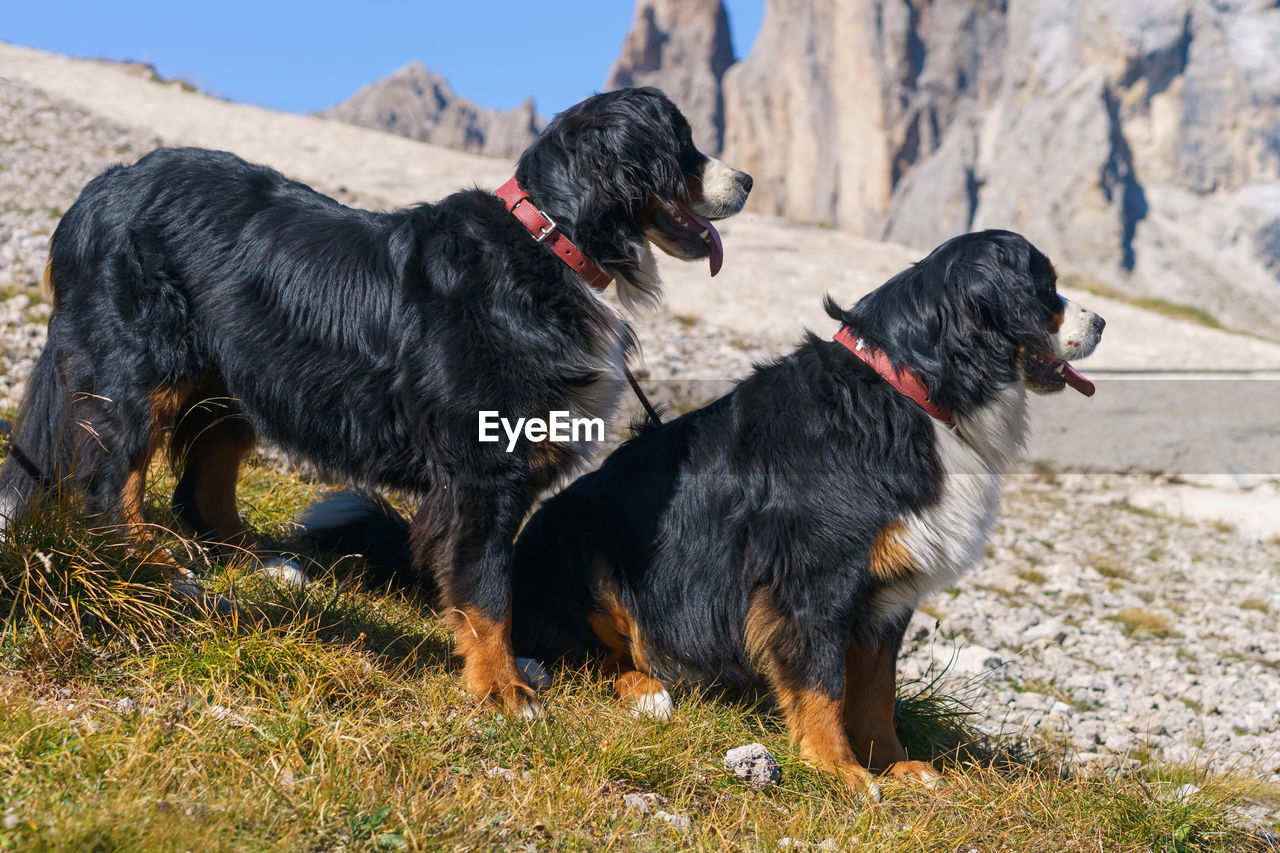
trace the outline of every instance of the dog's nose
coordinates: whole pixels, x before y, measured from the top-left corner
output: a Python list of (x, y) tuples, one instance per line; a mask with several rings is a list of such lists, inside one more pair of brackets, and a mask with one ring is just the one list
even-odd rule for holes
[(740, 173), (740, 182), (745, 192), (749, 193), (753, 186), (753, 178), (747, 173)]
[(1093, 323), (1093, 328), (1095, 335), (1101, 335), (1106, 325), (1105, 319), (1100, 316), (1095, 316)]

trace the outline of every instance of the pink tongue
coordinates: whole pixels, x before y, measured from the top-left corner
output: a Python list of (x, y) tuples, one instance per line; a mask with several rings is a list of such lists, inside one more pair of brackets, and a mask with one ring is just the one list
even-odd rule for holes
[(1069, 385), (1080, 393), (1088, 397), (1093, 396), (1096, 390), (1094, 385), (1091, 381), (1081, 374), (1069, 363), (1065, 361), (1059, 362), (1060, 374)]
[[(699, 234), (709, 250), (710, 274), (713, 278), (720, 270), (723, 263), (723, 248), (720, 235), (712, 223), (683, 205), (679, 205), (681, 214), (694, 222)], [(700, 235), (705, 231), (705, 236)]]

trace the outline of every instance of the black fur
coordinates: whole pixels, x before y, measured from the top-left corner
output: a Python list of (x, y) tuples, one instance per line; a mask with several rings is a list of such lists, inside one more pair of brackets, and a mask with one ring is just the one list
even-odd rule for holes
[[(878, 613), (872, 595), (885, 584), (868, 569), (870, 551), (879, 532), (938, 500), (942, 474), (932, 419), (839, 343), (809, 335), (794, 353), (757, 369), (724, 398), (660, 427), (646, 429), (541, 507), (526, 526), (516, 546), (514, 644), (518, 654), (549, 660), (605, 651), (585, 618), (600, 607), (601, 581), (616, 587), (644, 642), (644, 658), (660, 680), (751, 681), (759, 670), (746, 649), (744, 630), (752, 595), (763, 589), (788, 628), (775, 637), (774, 662), (791, 682), (837, 697), (843, 692), (845, 651), (850, 644), (897, 646), (911, 612)], [(956, 237), (858, 302), (849, 312), (827, 301), (828, 314), (886, 351), (896, 367), (907, 367), (922, 377), (933, 399), (963, 418), (990, 402), (995, 391), (1018, 381), (1022, 354), (1049, 351), (1048, 328), (1061, 307), (1052, 266), (1028, 241), (1010, 232), (990, 231)]]
[[(161, 148), (129, 166), (111, 168), (90, 182), (60, 222), (51, 242), (50, 275), (56, 301), (47, 344), (30, 379), (10, 457), (0, 471), (5, 520), (36, 496), (67, 487), (84, 497), (92, 514), (114, 510), (131, 468), (146, 461), (156, 430), (175, 428), (172, 450), (180, 467), (199, 448), (200, 434), (182, 435), (186, 421), (200, 424), (236, 447), (260, 435), (347, 483), (407, 490), (421, 501), (413, 527), (417, 566), (438, 576), (450, 603), (465, 602), (498, 619), (509, 609), (509, 544), (535, 496), (579, 461), (576, 450), (549, 452), (522, 442), (515, 452), (477, 441), (477, 411), (495, 409), (507, 418), (545, 416), (552, 409), (607, 417), (621, 387), (615, 371), (634, 346), (630, 330), (570, 269), (527, 232), (491, 192), (475, 189), (392, 213), (351, 209), (270, 169), (221, 151)], [(557, 117), (519, 160), (516, 175), (535, 203), (595, 262), (643, 291), (654, 289), (638, 266), (653, 212), (689, 202), (706, 160), (692, 145), (688, 123), (657, 89), (632, 89), (594, 96)], [(197, 531), (210, 532), (190, 499), (204, 487), (189, 463), (174, 500)], [(167, 394), (183, 398), (175, 417), (166, 418), (156, 405)], [(584, 390), (599, 381), (615, 389), (592, 397)]]
[[(663, 425), (645, 427), (604, 461), (544, 504), (519, 535), (514, 558), (514, 646), (521, 656), (576, 662), (606, 651), (587, 620), (600, 607), (602, 571), (643, 634), (646, 660), (663, 680), (753, 682), (759, 671), (743, 643), (750, 596), (763, 588), (789, 625), (778, 637), (780, 662), (797, 682), (836, 696), (843, 685), (843, 654), (850, 642), (896, 648), (911, 612), (877, 613), (869, 603), (883, 583), (868, 571), (874, 537), (895, 521), (938, 501), (943, 476), (932, 418), (841, 345), (810, 334), (792, 354), (758, 368), (725, 397)], [(887, 352), (895, 366), (909, 368), (922, 378), (934, 399), (962, 418), (990, 403), (996, 391), (1018, 381), (1022, 356), (1049, 351), (1048, 329), (1061, 308), (1052, 265), (1031, 243), (1011, 232), (989, 231), (956, 237), (843, 312), (828, 298), (827, 313)]]

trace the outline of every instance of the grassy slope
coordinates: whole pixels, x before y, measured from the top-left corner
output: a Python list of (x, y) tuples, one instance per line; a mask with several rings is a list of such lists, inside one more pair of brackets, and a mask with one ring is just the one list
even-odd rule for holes
[[(235, 566), (191, 564), (210, 587), (233, 594), (242, 605), (240, 618), (195, 618), (149, 585), (157, 566), (113, 530), (88, 531), (56, 507), (0, 544), (0, 616), (3, 620), (0, 683), (0, 849), (267, 849), (290, 850), (385, 849), (777, 849), (780, 838), (880, 850), (1222, 850), (1249, 846), (1248, 838), (1224, 823), (1223, 811), (1242, 796), (1243, 786), (1176, 767), (1130, 779), (1060, 779), (1051, 760), (1000, 766), (970, 757), (947, 759), (948, 784), (938, 792), (887, 784), (884, 803), (869, 806), (797, 760), (778, 721), (764, 705), (748, 700), (685, 695), (671, 722), (635, 721), (611, 700), (608, 684), (592, 673), (566, 673), (544, 697), (550, 716), (534, 723), (503, 722), (461, 692), (448, 632), (426, 600), (362, 587), (339, 566), (314, 565), (317, 582), (304, 592), (278, 589)], [(288, 520), (314, 493), (310, 482), (255, 468), (244, 476), (249, 519), (267, 534), (286, 538)], [(920, 750), (952, 741), (964, 722), (955, 702), (927, 694), (905, 704), (902, 725)], [(725, 750), (754, 740), (770, 745), (783, 764), (783, 786), (759, 793), (720, 768)], [(623, 805), (626, 793), (656, 794), (647, 816)], [(691, 819), (683, 832), (655, 815), (659, 810)], [(1186, 780), (1206, 786), (1182, 799), (1173, 793)], [(172, 521), (159, 498), (151, 507), (158, 525)], [(163, 475), (154, 492), (168, 494)]]

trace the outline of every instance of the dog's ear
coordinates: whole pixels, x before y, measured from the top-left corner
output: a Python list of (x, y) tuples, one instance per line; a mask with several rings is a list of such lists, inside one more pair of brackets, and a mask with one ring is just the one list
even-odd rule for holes
[(1021, 235), (1005, 231), (989, 231), (967, 236), (971, 238), (958, 262), (951, 265), (949, 287), (958, 297), (975, 326), (989, 336), (998, 335), (1014, 349), (1047, 350), (1049, 343), (1047, 328), (1051, 310), (1048, 300), (1052, 299), (1054, 275), (1049, 260)]
[(843, 325), (847, 325), (851, 322), (849, 313), (842, 309), (829, 293), (824, 294), (823, 307), (826, 314), (832, 319), (839, 322)]

